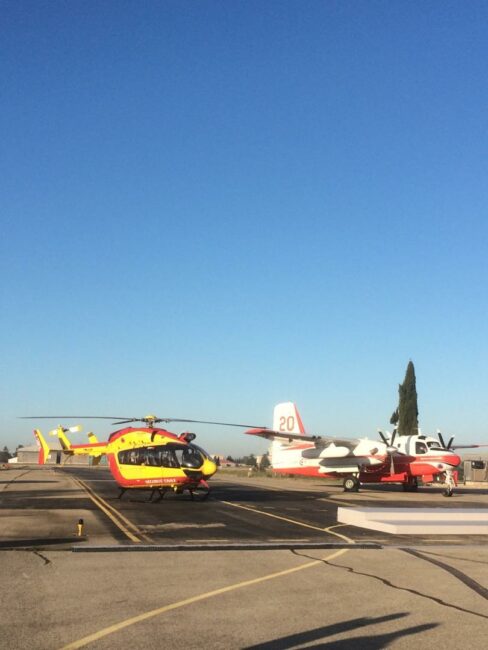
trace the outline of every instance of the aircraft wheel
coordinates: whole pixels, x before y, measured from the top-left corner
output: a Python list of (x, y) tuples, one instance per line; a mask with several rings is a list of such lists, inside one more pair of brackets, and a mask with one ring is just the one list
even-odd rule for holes
[(349, 492), (357, 492), (359, 489), (359, 482), (357, 478), (353, 477), (346, 477), (343, 482), (344, 491)]

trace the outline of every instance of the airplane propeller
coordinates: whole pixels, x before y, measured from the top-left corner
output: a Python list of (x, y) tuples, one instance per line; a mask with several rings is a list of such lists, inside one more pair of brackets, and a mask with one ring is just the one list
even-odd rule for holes
[(443, 437), (440, 430), (438, 428), (437, 433), (440, 442), (443, 449), (449, 450), (452, 448), (452, 444), (454, 440), (454, 436), (451, 437), (446, 445)]
[(479, 448), (488, 446), (487, 444), (465, 444), (453, 445), (454, 436), (451, 437), (446, 445), (443, 437), (440, 430), (438, 428), (437, 433), (441, 448), (447, 451), (454, 451), (458, 449)]
[(387, 453), (390, 457), (390, 473), (393, 474), (395, 473), (394, 458), (394, 454), (398, 452), (398, 448), (394, 447), (394, 443), (397, 433), (397, 429), (395, 426), (389, 440), (380, 429), (378, 432), (387, 449), (386, 448)]

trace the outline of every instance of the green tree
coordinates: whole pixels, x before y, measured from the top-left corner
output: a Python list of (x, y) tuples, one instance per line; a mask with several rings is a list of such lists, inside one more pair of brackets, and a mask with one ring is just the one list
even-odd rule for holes
[(239, 459), (239, 463), (245, 465), (253, 467), (256, 467), (257, 463), (256, 462), (256, 458), (254, 454), (250, 454), (250, 455), (242, 457), (243, 458)]
[(398, 427), (398, 435), (414, 435), (418, 433), (418, 409), (415, 371), (413, 362), (409, 361), (403, 383), (399, 385)]
[(396, 425), (398, 424), (399, 416), (399, 409), (397, 408), (392, 414), (390, 420), (390, 424), (397, 426)]

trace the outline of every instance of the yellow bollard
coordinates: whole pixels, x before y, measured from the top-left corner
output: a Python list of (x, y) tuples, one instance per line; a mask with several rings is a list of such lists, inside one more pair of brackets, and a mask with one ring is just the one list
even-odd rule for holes
[(79, 519), (77, 526), (77, 534), (79, 537), (83, 536), (84, 521), (83, 519)]

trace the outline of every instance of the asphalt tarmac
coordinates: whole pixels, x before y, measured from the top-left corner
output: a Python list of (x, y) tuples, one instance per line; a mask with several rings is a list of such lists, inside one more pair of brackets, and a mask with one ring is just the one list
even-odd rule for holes
[[(0, 559), (2, 574), (0, 632), (0, 648), (158, 648), (165, 647), (260, 648), (406, 648), (417, 642), (429, 647), (457, 648), (464, 644), (485, 646), (488, 627), (488, 539), (484, 536), (395, 536), (336, 523), (337, 506), (362, 505), (416, 507), (488, 507), (488, 491), (462, 489), (451, 499), (442, 498), (441, 489), (423, 488), (413, 494), (385, 488), (367, 488), (358, 494), (344, 493), (341, 488), (316, 481), (240, 478), (221, 473), (214, 478), (212, 494), (205, 502), (174, 494), (157, 503), (148, 502), (149, 493), (126, 493), (122, 499), (107, 469), (22, 467), (0, 473)], [(82, 536), (78, 536), (78, 520), (83, 519)]]

